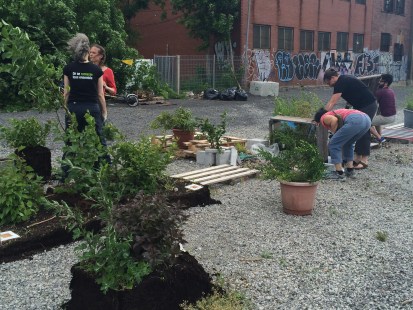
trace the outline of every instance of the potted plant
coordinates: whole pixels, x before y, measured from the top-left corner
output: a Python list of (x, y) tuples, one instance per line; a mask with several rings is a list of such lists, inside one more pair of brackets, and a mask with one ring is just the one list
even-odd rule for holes
[(407, 104), (405, 109), (404, 110), (404, 127), (413, 128), (413, 94), (408, 97), (407, 100)]
[(166, 111), (162, 112), (155, 118), (151, 124), (152, 129), (157, 129), (161, 128), (165, 130), (172, 130), (174, 135), (178, 142), (177, 143), (179, 148), (186, 148), (184, 143), (194, 139), (194, 133), (197, 126), (197, 121), (193, 116), (191, 110), (180, 107), (172, 113)]
[(325, 170), (324, 162), (316, 146), (313, 145), (303, 140), (301, 140), (296, 143), (295, 147), (286, 149), (280, 152), (278, 156), (273, 156), (273, 154), (263, 149), (259, 150), (259, 156), (263, 157), (264, 163), (259, 168), (264, 179), (276, 179), (280, 182), (283, 211), (288, 214), (301, 215), (307, 215), (311, 214), (314, 206), (316, 192), (318, 183), (317, 182), (323, 178)]
[(43, 125), (36, 118), (33, 117), (21, 120), (16, 119), (12, 119), (8, 122), (12, 125), (8, 127), (0, 126), (0, 139), (4, 139), (10, 147), (15, 148), (15, 153), (27, 162), (27, 164), (32, 167), (36, 174), (42, 177), (46, 180), (50, 178), (51, 174), (51, 153), (50, 149), (46, 147), (46, 140), (51, 128), (51, 123), (49, 122)]
[(222, 138), (226, 131), (226, 111), (220, 117), (222, 121), (218, 124), (214, 124), (210, 122), (208, 118), (203, 119), (198, 117), (198, 126), (200, 130), (205, 137), (209, 144), (209, 148), (205, 150), (206, 161), (205, 159), (204, 162), (209, 165), (218, 165), (223, 164), (228, 162), (230, 155), (230, 151), (228, 150), (224, 151), (222, 148)]

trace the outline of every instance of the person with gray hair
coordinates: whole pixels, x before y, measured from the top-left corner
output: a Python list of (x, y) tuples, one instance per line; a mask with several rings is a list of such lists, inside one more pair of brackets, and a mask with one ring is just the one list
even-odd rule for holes
[[(88, 112), (94, 117), (96, 125), (96, 131), (100, 138), (103, 145), (107, 145), (102, 133), (104, 121), (107, 119), (107, 110), (103, 87), (103, 73), (100, 67), (90, 62), (89, 61), (90, 44), (87, 36), (82, 33), (78, 33), (68, 41), (68, 48), (73, 54), (74, 61), (66, 65), (63, 70), (64, 78), (64, 99), (65, 105), (68, 111), (75, 114), (78, 124), (78, 128), (81, 132), (87, 124), (84, 116)], [(70, 117), (66, 117), (66, 129), (70, 121)]]

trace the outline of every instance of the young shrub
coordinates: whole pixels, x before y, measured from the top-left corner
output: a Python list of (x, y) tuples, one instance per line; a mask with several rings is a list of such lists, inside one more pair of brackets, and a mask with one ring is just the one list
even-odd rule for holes
[(80, 132), (77, 126), (76, 117), (71, 115), (71, 121), (70, 125), (63, 134), (62, 137), (65, 143), (63, 150), (62, 168), (66, 186), (65, 191), (77, 193), (87, 193), (96, 183), (96, 177), (98, 166), (104, 163), (104, 158), (107, 154), (105, 149), (101, 143), (95, 129), (95, 123), (94, 118), (87, 113), (85, 117), (88, 125)]
[(195, 118), (194, 118), (190, 109), (182, 108), (184, 107), (180, 107), (172, 113), (164, 111), (159, 114), (151, 123), (151, 128), (156, 129), (161, 128), (165, 130), (178, 129), (185, 131), (193, 132), (197, 126), (197, 122)]
[(273, 156), (273, 154), (264, 150), (259, 151), (259, 156), (265, 160), (264, 164), (259, 167), (260, 170), (264, 179), (276, 179), (280, 181), (295, 182), (317, 182), (323, 178), (325, 170), (324, 162), (316, 146), (313, 145), (301, 139), (294, 148), (281, 151), (278, 156)]
[(221, 121), (218, 125), (211, 123), (207, 117), (206, 119), (198, 118), (198, 126), (201, 132), (205, 135), (207, 140), (210, 144), (210, 148), (215, 149), (221, 150), (221, 143), (220, 141), (222, 137), (226, 132), (226, 124), (227, 126), (226, 120), (227, 122), (226, 112), (220, 115)]
[(51, 123), (49, 122), (43, 125), (35, 118), (31, 116), (31, 118), (21, 120), (15, 119), (9, 119), (11, 126), (7, 127), (3, 126), (0, 126), (0, 139), (5, 140), (8, 145), (13, 148), (18, 149), (28, 147), (45, 146), (47, 137), (50, 132), (51, 127)]
[(15, 224), (27, 220), (38, 211), (38, 209), (45, 201), (43, 193), (43, 188), (42, 179), (34, 173), (32, 168), (24, 163), (18, 156), (12, 155), (7, 162), (0, 166), (0, 225), (11, 224)]
[(184, 243), (183, 237), (182, 226), (187, 217), (184, 215), (182, 210), (175, 205), (168, 202), (165, 192), (158, 192), (152, 195), (148, 195), (141, 191), (136, 197), (124, 204), (117, 206), (113, 212), (114, 228), (121, 237), (132, 236), (132, 249), (133, 257), (138, 260), (148, 262), (153, 269), (160, 265), (171, 265), (180, 252), (180, 243)]
[(116, 200), (125, 197), (132, 197), (137, 193), (142, 190), (149, 193), (154, 193), (159, 186), (160, 180), (164, 178), (164, 172), (171, 159), (171, 154), (163, 151), (161, 146), (152, 144), (148, 138), (142, 138), (137, 142), (122, 141), (111, 146), (109, 150), (112, 160), (112, 164), (104, 169), (102, 180), (102, 185), (106, 191), (112, 193), (112, 198)]

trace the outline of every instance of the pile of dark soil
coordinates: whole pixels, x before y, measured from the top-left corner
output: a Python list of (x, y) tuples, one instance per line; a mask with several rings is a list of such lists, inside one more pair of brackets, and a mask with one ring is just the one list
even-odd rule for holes
[[(35, 254), (57, 246), (73, 242), (72, 234), (65, 225), (64, 219), (57, 216), (50, 210), (41, 209), (33, 218), (28, 221), (13, 225), (2, 226), (1, 231), (12, 231), (20, 236), (20, 238), (4, 241), (0, 246), (0, 263), (13, 261), (28, 258)], [(205, 187), (196, 191), (192, 191), (185, 188), (188, 183), (183, 181), (178, 180), (175, 184), (174, 189), (170, 191), (168, 195), (170, 202), (178, 202), (182, 208), (188, 208), (198, 206), (205, 206), (211, 204), (219, 204), (220, 202), (211, 198), (209, 188)], [(92, 208), (93, 203), (78, 195), (60, 194), (52, 194), (47, 197), (52, 200), (61, 201), (65, 201), (69, 206), (79, 209), (83, 213), (87, 220), (86, 228), (90, 230), (96, 231), (100, 229), (101, 225), (96, 209)]]

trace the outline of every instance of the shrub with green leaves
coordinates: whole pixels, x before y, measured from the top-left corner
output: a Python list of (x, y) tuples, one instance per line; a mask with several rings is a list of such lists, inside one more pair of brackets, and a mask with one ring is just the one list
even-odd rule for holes
[(281, 151), (278, 156), (275, 156), (271, 153), (262, 149), (259, 152), (259, 156), (263, 158), (265, 162), (259, 168), (264, 179), (276, 179), (281, 181), (294, 182), (315, 182), (320, 180), (324, 177), (325, 169), (324, 160), (323, 160), (317, 147), (301, 139), (294, 148)]
[(153, 269), (160, 265), (171, 265), (180, 252), (180, 247), (179, 243), (184, 243), (183, 237), (182, 226), (187, 217), (184, 215), (182, 210), (175, 205), (168, 202), (165, 192), (158, 191), (154, 194), (148, 195), (143, 192), (138, 193), (135, 197), (126, 203), (115, 207), (113, 213), (114, 225), (115, 229), (119, 235), (125, 237), (131, 234), (132, 238), (132, 251), (133, 255), (137, 260), (148, 262)]
[(274, 115), (279, 115), (296, 117), (309, 118), (313, 118), (315, 113), (323, 104), (321, 100), (315, 93), (306, 91), (301, 91), (298, 96), (284, 97), (277, 96), (275, 100)]
[(39, 207), (46, 201), (43, 194), (43, 185), (42, 178), (36, 175), (31, 167), (25, 164), (25, 162), (15, 155), (11, 155), (9, 159), (0, 166), (0, 225), (11, 224), (15, 224), (27, 220), (37, 212)]
[(149, 138), (143, 137), (138, 142), (122, 141), (118, 142), (109, 148), (109, 150), (112, 160), (112, 164), (103, 171), (102, 182), (104, 189), (112, 194), (113, 199), (119, 199), (122, 197), (128, 197), (133, 196), (137, 193), (142, 190), (149, 193), (154, 193), (159, 186), (160, 180), (164, 178), (164, 172), (171, 159), (171, 154), (162, 150), (161, 146), (152, 144)]
[(210, 148), (215, 149), (221, 150), (221, 143), (220, 141), (222, 137), (226, 132), (226, 127), (227, 123), (226, 112), (220, 115), (221, 121), (219, 124), (214, 124), (210, 122), (208, 118), (204, 119), (200, 118), (198, 120), (198, 126), (202, 133), (205, 135), (207, 140), (210, 144)]
[(21, 120), (15, 119), (10, 119), (8, 123), (12, 124), (8, 127), (0, 126), (0, 139), (5, 140), (7, 144), (11, 147), (18, 149), (19, 148), (41, 146), (46, 146), (46, 139), (51, 129), (51, 123), (49, 122), (43, 125), (36, 118), (32, 117), (30, 118)]
[(90, 189), (96, 185), (97, 174), (99, 165), (104, 164), (104, 158), (107, 153), (98, 136), (95, 129), (95, 120), (90, 114), (86, 114), (85, 116), (87, 123), (83, 131), (79, 131), (76, 119), (73, 113), (71, 116), (71, 122), (69, 126), (60, 137), (65, 143), (63, 148), (64, 158), (61, 162), (65, 179), (66, 187), (63, 189), (69, 192), (83, 193), (87, 193)]
[(11, 110), (36, 108), (40, 110), (56, 110), (62, 106), (63, 98), (60, 93), (56, 81), (59, 81), (60, 77), (58, 70), (41, 56), (39, 48), (35, 43), (31, 41), (26, 33), (18, 27), (14, 27), (3, 20), (0, 20), (0, 108), (6, 108)]
[(197, 122), (195, 118), (194, 118), (190, 109), (179, 107), (173, 112), (162, 111), (151, 123), (151, 128), (156, 129), (161, 128), (165, 130), (178, 129), (186, 131), (194, 131), (197, 126)]

